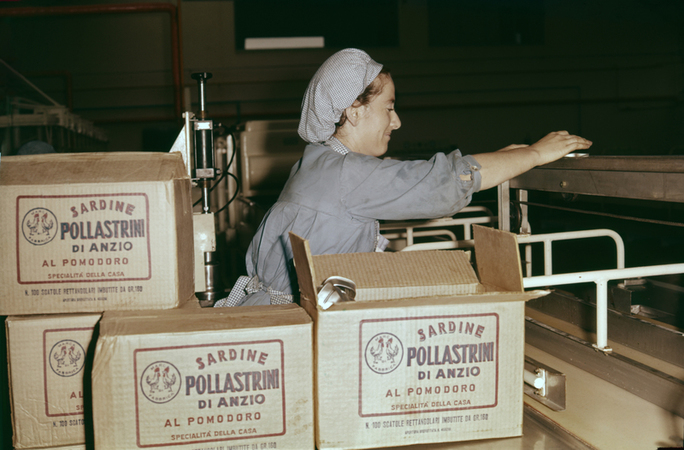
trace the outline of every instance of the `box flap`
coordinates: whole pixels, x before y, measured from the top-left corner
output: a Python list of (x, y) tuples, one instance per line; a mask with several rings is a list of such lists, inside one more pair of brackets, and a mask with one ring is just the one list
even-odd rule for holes
[(48, 154), (11, 156), (2, 158), (0, 166), (0, 186), (23, 185), (48, 185), (78, 183), (125, 183), (151, 181), (164, 181), (181, 178), (187, 178), (181, 153), (143, 152), (107, 152), (103, 153)]
[(551, 291), (545, 290), (532, 290), (534, 291), (516, 292), (491, 292), (467, 295), (421, 297), (401, 299), (394, 299), (382, 301), (362, 302), (346, 302), (334, 304), (328, 309), (324, 311), (322, 315), (327, 316), (333, 313), (358, 310), (387, 309), (402, 308), (418, 306), (433, 306), (460, 305), (488, 303), (526, 302), (533, 299), (547, 295)]
[(502, 291), (520, 292), (524, 291), (520, 255), (516, 234), (488, 227), (473, 225), (473, 235), (475, 243), (475, 258), (480, 281), (488, 291)]
[(307, 241), (290, 232), (296, 270), (303, 299), (309, 299), (315, 301), (319, 286), (330, 276), (340, 276), (353, 280), (357, 286), (356, 293), (356, 301), (381, 300), (434, 296), (475, 294), (482, 291), (480, 284), (465, 252), (459, 251), (442, 251), (383, 253), (377, 252), (321, 255), (312, 256)]
[(163, 310), (115, 311), (105, 312), (100, 323), (100, 336), (122, 335), (162, 334), (233, 329), (243, 329), (260, 327), (298, 325), (311, 323), (311, 319), (302, 308), (294, 304), (286, 305), (272, 305), (232, 308), (207, 308), (201, 309), (183, 308)]
[(289, 231), (290, 240), (293, 251), (293, 257), (298, 280), (299, 287), (302, 297), (315, 303), (317, 292), (315, 281), (316, 277), (309, 244), (308, 241)]
[(356, 300), (360, 301), (447, 295), (463, 295), (476, 293), (480, 291), (479, 281), (464, 251), (417, 251), (415, 252), (378, 252), (325, 255), (314, 255), (312, 259), (314, 264), (315, 285), (320, 286), (329, 276), (340, 276), (353, 280), (356, 284)]

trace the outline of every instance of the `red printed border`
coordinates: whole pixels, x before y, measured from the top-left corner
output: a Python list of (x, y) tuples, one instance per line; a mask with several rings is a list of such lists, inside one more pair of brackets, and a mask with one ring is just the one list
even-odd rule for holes
[[(99, 282), (122, 281), (133, 281), (150, 280), (152, 276), (151, 249), (149, 228), (151, 224), (149, 220), (150, 216), (149, 199), (146, 193), (122, 193), (120, 194), (95, 194), (73, 195), (58, 195), (22, 196), (18, 196), (16, 202), (16, 246), (17, 282), (20, 284), (44, 284), (67, 283), (88, 283)], [(67, 280), (59, 281), (55, 280), (47, 281), (22, 281), (20, 270), (20, 254), (19, 247), (21, 227), (19, 215), (19, 201), (22, 199), (45, 198), (77, 198), (100, 197), (120, 197), (123, 196), (143, 196), (145, 200), (146, 210), (146, 233), (148, 266), (148, 276), (145, 278), (120, 278), (104, 279), (82, 280)]]
[[(178, 346), (162, 347), (138, 349), (134, 350), (134, 369), (133, 373), (134, 377), (135, 395), (136, 437), (136, 444), (139, 448), (156, 447), (164, 447), (226, 441), (262, 438), (276, 436), (281, 436), (286, 434), (286, 410), (285, 387), (284, 356), (284, 344), (282, 340), (277, 339), (271, 340), (237, 342)], [(279, 433), (275, 433), (252, 436), (238, 436), (231, 438), (222, 438), (190, 441), (186, 441), (175, 443), (169, 443), (151, 444), (143, 445), (140, 441), (139, 408), (138, 409), (139, 399), (137, 373), (138, 373), (136, 356), (139, 352), (143, 352), (197, 348), (238, 345), (263, 344), (269, 343), (280, 343), (282, 402), (283, 431)]]
[[(49, 403), (48, 393), (47, 378), (48, 374), (47, 370), (49, 363), (47, 353), (47, 333), (52, 332), (63, 332), (86, 331), (94, 332), (94, 327), (83, 327), (81, 328), (48, 329), (43, 331), (43, 372), (44, 376), (43, 383), (45, 402), (45, 412), (47, 417), (55, 417), (79, 415), (84, 415), (83, 411), (79, 412), (51, 414), (49, 410), (50, 401)], [(82, 391), (85, 387), (83, 380), (83, 375), (84, 371), (83, 369), (79, 378), (83, 384)], [(84, 356), (84, 364), (86, 364), (87, 352)], [(83, 347), (86, 353), (89, 345)]]
[[(358, 413), (360, 417), (377, 417), (401, 415), (419, 414), (439, 412), (467, 410), (497, 407), (498, 403), (499, 375), (499, 342), (500, 326), (498, 313), (483, 313), (481, 314), (447, 315), (441, 316), (430, 316), (403, 318), (387, 319), (374, 319), (362, 320), (359, 325), (359, 383), (358, 406)], [(363, 414), (362, 409), (363, 375), (363, 362), (364, 348), (362, 340), (362, 331), (364, 323), (390, 322), (417, 320), (444, 319), (450, 319), (472, 317), (483, 317), (485, 316), (494, 316), (496, 319), (496, 352), (495, 399), (493, 404), (467, 407), (443, 408), (426, 410), (386, 413)]]

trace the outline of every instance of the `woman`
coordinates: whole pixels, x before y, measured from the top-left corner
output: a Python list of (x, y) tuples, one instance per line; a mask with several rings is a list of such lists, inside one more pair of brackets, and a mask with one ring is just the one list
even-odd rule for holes
[(319, 69), (311, 80), (303, 99), (299, 134), (308, 143), (303, 156), (293, 168), (279, 199), (267, 213), (249, 247), (246, 262), (248, 277), (240, 277), (227, 299), (220, 300), (215, 306), (253, 305), (291, 302), (297, 291), (288, 231), (308, 239), (312, 254), (383, 251), (388, 241), (380, 235), (378, 220), (430, 219), (454, 215), (469, 203), (474, 192), (493, 187), (534, 167), (554, 161), (573, 151), (590, 148), (592, 142), (565, 132), (551, 133), (533, 145), (511, 145), (497, 152), (464, 156), (457, 150), (448, 154), (438, 153), (427, 161), (400, 161), (379, 159), (386, 151), (392, 132), (402, 126), (394, 107), (395, 88), (390, 74), (361, 50), (345, 49), (331, 56)]

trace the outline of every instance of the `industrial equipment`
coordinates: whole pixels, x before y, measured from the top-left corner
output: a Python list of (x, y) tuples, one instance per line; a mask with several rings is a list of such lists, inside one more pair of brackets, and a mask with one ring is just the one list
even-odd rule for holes
[(197, 116), (190, 112), (183, 113), (185, 124), (174, 144), (171, 151), (181, 153), (189, 175), (201, 193), (201, 212), (193, 214), (195, 250), (195, 292), (202, 306), (211, 306), (218, 300), (228, 295), (220, 271), (220, 263), (217, 253), (215, 213), (212, 209), (211, 191), (224, 172), (215, 165), (214, 138), (214, 121), (207, 118), (205, 89), (207, 80), (213, 77), (211, 73), (203, 72), (191, 74), (198, 84), (199, 111)]

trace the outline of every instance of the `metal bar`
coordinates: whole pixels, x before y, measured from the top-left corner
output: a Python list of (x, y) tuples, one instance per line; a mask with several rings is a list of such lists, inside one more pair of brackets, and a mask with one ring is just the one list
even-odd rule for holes
[(558, 274), (547, 276), (537, 276), (524, 278), (523, 283), (525, 288), (529, 288), (595, 282), (599, 280), (611, 280), (624, 279), (684, 273), (684, 263), (659, 265), (593, 271)]
[(591, 343), (548, 326), (531, 318), (526, 317), (525, 329), (526, 335), (526, 343), (578, 367), (621, 388), (681, 417), (684, 417), (684, 403), (680, 400), (684, 398), (684, 381), (678, 379), (639, 362), (615, 353), (609, 353), (597, 352)]
[(498, 196), (498, 214), (499, 230), (510, 231), (510, 181), (507, 181), (497, 186)]
[(551, 241), (543, 240), (544, 250), (544, 259), (545, 275), (553, 275), (552, 260), (552, 246)]
[(624, 243), (621, 237), (617, 232), (607, 229), (597, 229), (593, 230), (583, 230), (577, 231), (518, 236), (518, 242), (523, 244), (539, 242), (544, 242), (545, 268), (545, 275), (552, 275), (552, 266), (546, 261), (552, 258), (551, 243), (555, 241), (577, 239), (600, 237), (611, 237), (615, 243), (617, 255), (617, 268), (620, 269), (624, 268), (625, 262), (625, 250)]
[(540, 170), (552, 169), (585, 171), (643, 172), (684, 173), (684, 156), (677, 155), (673, 156), (595, 156), (591, 155), (583, 158), (562, 158), (556, 161), (534, 169), (535, 171)]
[[(445, 236), (449, 238), (449, 240), (453, 241), (458, 240), (456, 236), (452, 231), (443, 229), (438, 229), (434, 230), (413, 231), (413, 237), (440, 236)], [(397, 239), (402, 238), (407, 238), (407, 232), (400, 232), (388, 233), (382, 232), (383, 236), (389, 240)]]
[(590, 282), (596, 283), (597, 295), (597, 337), (596, 348), (603, 351), (612, 351), (607, 345), (607, 282), (611, 280), (684, 273), (684, 264), (661, 265), (618, 269), (552, 275), (523, 278), (523, 287), (527, 288), (558, 285), (575, 284)]
[[(612, 159), (588, 157), (555, 163), (533, 169), (511, 180), (510, 188), (613, 197), (646, 200), (684, 202), (684, 156), (669, 157), (627, 158), (627, 160), (620, 163)], [(643, 163), (643, 168), (637, 165)], [(636, 177), (639, 182), (634, 182)]]

